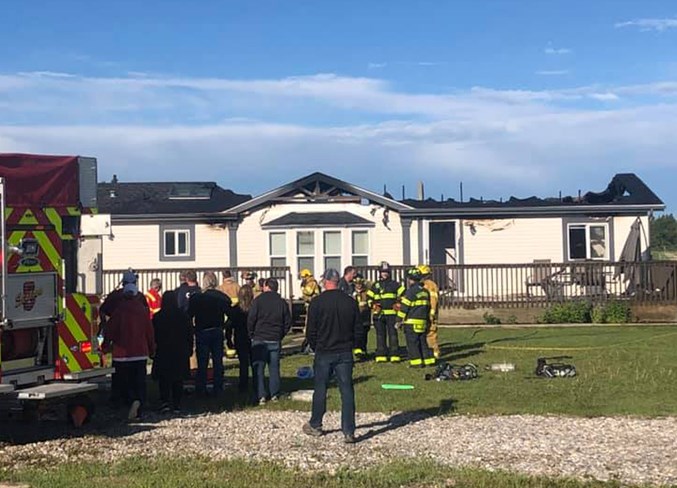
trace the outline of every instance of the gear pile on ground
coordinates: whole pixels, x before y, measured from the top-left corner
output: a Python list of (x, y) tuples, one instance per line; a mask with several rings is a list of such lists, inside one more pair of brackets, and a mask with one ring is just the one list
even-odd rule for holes
[[(357, 416), (359, 443), (348, 446), (343, 444), (338, 413), (327, 414), (325, 428), (330, 431), (321, 438), (311, 438), (300, 432), (308, 413), (259, 410), (200, 415), (192, 417), (164, 419), (151, 416), (146, 423), (114, 426), (101, 430), (85, 430), (83, 437), (51, 440), (20, 445), (0, 444), (0, 468), (42, 467), (77, 461), (112, 462), (130, 456), (206, 456), (217, 459), (234, 458), (274, 460), (291, 467), (332, 471), (343, 466), (366, 467), (400, 458), (430, 458), (445, 465), (503, 469), (533, 475), (562, 476), (638, 483), (677, 484), (677, 451), (673, 448), (677, 435), (677, 418), (644, 419), (621, 417), (576, 418), (572, 417), (519, 415), (482, 417), (466, 416), (432, 416), (422, 413), (381, 414), (361, 413)], [(419, 447), (408, 441), (413, 438), (427, 439)]]

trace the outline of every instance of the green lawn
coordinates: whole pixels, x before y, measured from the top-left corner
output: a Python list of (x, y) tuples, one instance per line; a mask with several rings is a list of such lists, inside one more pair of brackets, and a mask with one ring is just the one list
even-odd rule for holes
[(11, 473), (3, 477), (8, 481), (28, 483), (33, 487), (57, 488), (62, 487), (85, 486), (156, 487), (250, 487), (301, 488), (305, 487), (322, 488), (420, 488), (451, 487), (458, 488), (471, 487), (494, 488), (547, 488), (620, 487), (619, 483), (583, 482), (567, 479), (534, 478), (510, 473), (471, 469), (455, 469), (426, 462), (398, 462), (360, 471), (342, 470), (334, 474), (324, 473), (308, 473), (300, 470), (284, 468), (277, 464), (240, 461), (223, 461), (215, 462), (199, 459), (130, 459), (111, 465), (95, 463), (79, 464), (66, 463), (49, 470), (34, 469)]
[[(440, 343), (443, 349), (443, 359), (455, 363), (472, 362), (481, 368), (479, 379), (463, 382), (424, 381), (424, 374), (432, 370), (409, 369), (406, 364), (377, 364), (370, 362), (356, 365), (354, 374), (358, 410), (382, 412), (424, 410), (437, 413), (487, 414), (561, 414), (587, 416), (614, 415), (636, 415), (647, 416), (676, 415), (677, 408), (677, 326), (638, 326), (604, 327), (587, 326), (583, 327), (496, 328), (486, 329), (465, 328), (440, 330)], [(553, 356), (570, 354), (579, 374), (576, 378), (543, 379), (533, 375), (538, 356)], [(297, 367), (313, 364), (310, 356), (294, 355), (282, 359), (283, 388), (288, 391), (312, 387), (312, 380), (297, 380), (296, 375)], [(516, 364), (516, 371), (507, 373), (485, 371), (483, 367), (496, 362), (508, 362)], [(380, 389), (383, 383), (413, 384), (416, 390), (400, 391), (387, 391)], [(291, 409), (310, 409), (308, 404), (287, 401), (266, 408)], [(329, 407), (339, 409), (338, 390), (331, 389)]]

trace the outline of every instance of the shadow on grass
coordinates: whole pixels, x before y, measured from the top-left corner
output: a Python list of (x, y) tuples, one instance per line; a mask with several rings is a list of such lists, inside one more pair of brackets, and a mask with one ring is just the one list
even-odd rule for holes
[[(513, 336), (485, 341), (480, 341), (464, 343), (454, 342), (447, 342), (440, 345), (441, 359), (451, 362), (485, 353), (484, 347), (488, 345), (504, 342), (513, 342), (526, 341), (531, 339), (538, 334), (539, 331), (535, 330), (519, 336)], [(474, 339), (477, 334), (482, 332), (485, 329), (478, 329), (473, 332), (470, 341)]]

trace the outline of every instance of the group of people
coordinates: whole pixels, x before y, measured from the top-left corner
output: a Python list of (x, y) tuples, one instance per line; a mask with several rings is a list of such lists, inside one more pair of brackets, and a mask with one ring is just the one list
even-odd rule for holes
[[(279, 358), (282, 340), (291, 328), (292, 322), (288, 304), (278, 293), (279, 282), (273, 277), (257, 283), (255, 274), (249, 273), (243, 276), (245, 283), (241, 287), (228, 270), (224, 271), (221, 284), (214, 272), (204, 272), (202, 286), (198, 285), (196, 272), (191, 270), (181, 273), (179, 288), (162, 293), (162, 282), (154, 278), (149, 289), (144, 295), (138, 290), (136, 273), (130, 270), (123, 274), (120, 287), (108, 295), (100, 309), (103, 351), (112, 353), (114, 372), (112, 376), (112, 402), (129, 404), (128, 416), (131, 421), (139, 417), (146, 398), (146, 369), (148, 360), (153, 359), (152, 376), (160, 386), (161, 412), (180, 411), (184, 380), (190, 377), (191, 357), (196, 364), (195, 389), (198, 395), (207, 395), (210, 359), (214, 397), (223, 393), (224, 354), (226, 345), (235, 351), (239, 359), (239, 391), (249, 391), (249, 369), (253, 371), (255, 400), (263, 405), (268, 399), (277, 400), (280, 392)], [(266, 365), (269, 370), (269, 395), (265, 389), (264, 372)]]
[[(388, 262), (382, 262), (378, 270), (380, 278), (372, 284), (368, 283), (353, 266), (346, 267), (339, 283), (339, 290), (354, 298), (358, 306), (362, 325), (357, 335), (355, 348), (353, 352), (356, 360), (363, 361), (368, 358), (367, 349), (369, 331), (373, 325), (376, 331), (376, 347), (374, 358), (376, 363), (402, 362), (398, 332), (400, 328), (404, 330), (407, 347), (408, 358), (411, 366), (430, 365), (441, 355), (437, 337), (437, 320), (439, 296), (438, 285), (433, 281), (431, 268), (427, 265), (420, 265), (407, 271), (407, 287), (392, 279), (392, 270)], [(321, 292), (321, 287), (309, 269), (303, 269), (300, 273), (302, 297), (305, 303), (306, 316), (311, 303)], [(418, 344), (420, 337), (411, 334), (407, 325), (412, 325), (411, 330), (419, 334), (425, 333), (425, 340), (421, 346), (423, 352), (417, 353)]]
[[(162, 283), (155, 278), (146, 294), (139, 292), (136, 274), (130, 269), (122, 277), (121, 287), (109, 294), (100, 308), (102, 320), (102, 348), (113, 355), (112, 401), (129, 404), (128, 418), (132, 420), (138, 418), (146, 400), (146, 369), (148, 360), (153, 359), (152, 376), (159, 384), (162, 412), (180, 411), (184, 380), (189, 377), (191, 357), (196, 361), (195, 387), (197, 395), (207, 395), (210, 359), (212, 364), (212, 394), (217, 397), (223, 393), (223, 359), (226, 348), (235, 350), (239, 360), (239, 391), (249, 391), (249, 368), (253, 377), (253, 400), (260, 405), (279, 399), (281, 342), (293, 325), (289, 303), (279, 295), (279, 282), (273, 277), (257, 282), (254, 272), (243, 275), (244, 283), (241, 287), (229, 271), (224, 271), (221, 284), (214, 272), (205, 272), (199, 287), (195, 271), (182, 272), (180, 287), (162, 293)], [(373, 322), (377, 335), (376, 362), (401, 362), (397, 329), (404, 329), (410, 366), (421, 367), (434, 364), (436, 342), (435, 327), (437, 291), (427, 266), (412, 268), (407, 273), (407, 287), (392, 280), (390, 266), (384, 262), (379, 269), (380, 278), (370, 287), (351, 265), (341, 275), (334, 269), (326, 269), (319, 284), (308, 270), (301, 271), (303, 296), (307, 303), (305, 338), (314, 355), (314, 392), (311, 418), (302, 430), (309, 435), (320, 435), (326, 406), (327, 387), (332, 376), (337, 380), (342, 400), (342, 429), (346, 442), (355, 442), (355, 403), (352, 375), (354, 361), (366, 359), (369, 330)], [(265, 379), (266, 367), (268, 371), (268, 388)]]

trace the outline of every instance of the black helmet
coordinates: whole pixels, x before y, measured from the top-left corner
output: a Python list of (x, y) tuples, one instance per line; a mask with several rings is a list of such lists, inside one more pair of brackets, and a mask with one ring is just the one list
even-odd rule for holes
[(422, 278), (422, 274), (420, 270), (416, 267), (412, 268), (407, 271), (407, 277), (415, 281), (420, 281)]
[(382, 261), (379, 266), (379, 272), (390, 273), (391, 273), (391, 268), (388, 262), (384, 261)]

